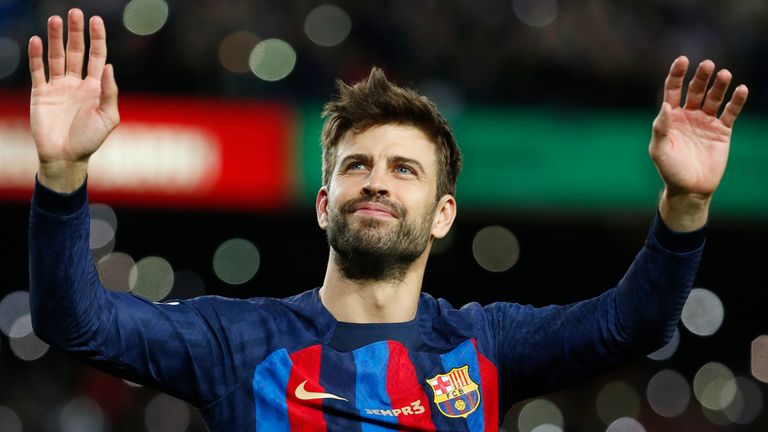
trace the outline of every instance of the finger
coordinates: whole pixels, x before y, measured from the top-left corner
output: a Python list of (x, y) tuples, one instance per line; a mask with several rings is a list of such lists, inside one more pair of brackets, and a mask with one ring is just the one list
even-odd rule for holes
[(724, 69), (718, 72), (715, 78), (715, 82), (714, 83), (707, 93), (702, 110), (706, 113), (712, 115), (716, 115), (723, 101), (727, 89), (730, 84), (732, 78), (732, 74), (728, 70)]
[(101, 80), (101, 92), (100, 107), (111, 120), (115, 121), (115, 123), (119, 121), (118, 103), (118, 89), (114, 75), (114, 69), (112, 65), (108, 63), (104, 68)]
[(698, 65), (698, 66), (694, 76), (690, 83), (689, 83), (685, 106), (686, 109), (699, 109), (701, 106), (704, 98), (707, 85), (711, 77), (715, 67), (714, 63), (710, 60), (705, 60)]
[(63, 22), (59, 16), (51, 16), (48, 21), (48, 59), (50, 79), (53, 79), (63, 77), (65, 72), (65, 54), (63, 42)]
[(68, 30), (66, 54), (66, 71), (67, 75), (75, 76), (82, 79), (83, 62), (85, 49), (84, 44), (84, 19), (82, 11), (76, 8), (70, 10), (68, 14)]
[(664, 90), (664, 95), (663, 100), (668, 103), (673, 107), (679, 107), (682, 93), (683, 80), (689, 64), (688, 58), (684, 56), (680, 56), (673, 61), (668, 75), (665, 81)]
[(42, 40), (37, 36), (33, 36), (29, 42), (28, 49), (29, 65), (32, 84), (33, 89), (45, 84), (46, 82), (44, 64), (42, 57), (43, 53), (43, 49)]
[(89, 22), (90, 44), (89, 59), (87, 73), (88, 77), (99, 80), (102, 77), (106, 61), (107, 52), (106, 39), (106, 32), (103, 20), (97, 16), (92, 16)]
[(734, 91), (730, 101), (727, 104), (720, 118), (723, 124), (728, 127), (732, 127), (736, 119), (737, 118), (746, 102), (748, 94), (748, 88), (742, 84), (737, 87)]

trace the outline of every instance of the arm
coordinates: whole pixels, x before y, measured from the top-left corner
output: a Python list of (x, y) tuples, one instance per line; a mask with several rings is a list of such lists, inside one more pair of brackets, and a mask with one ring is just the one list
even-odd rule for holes
[(709, 202), (724, 173), (733, 125), (747, 98), (747, 86), (738, 86), (721, 116), (716, 117), (732, 76), (727, 70), (720, 70), (707, 93), (707, 84), (715, 71), (712, 61), (702, 62), (689, 86), (685, 106), (680, 108), (682, 82), (689, 62), (684, 56), (673, 63), (666, 81), (662, 108), (654, 123), (649, 152), (665, 185), (658, 212), (644, 246), (617, 287), (596, 298), (567, 306), (552, 306), (539, 309), (507, 304), (495, 304), (488, 307), (493, 333), (498, 335), (496, 352), (501, 361), (503, 382), (511, 387), (512, 394), (506, 395), (507, 400), (516, 400), (552, 390), (590, 377), (625, 360), (657, 349), (671, 337), (696, 274), (703, 248)]
[(134, 381), (152, 385), (201, 407), (220, 395), (236, 381), (237, 367), (233, 364), (227, 326), (216, 309), (221, 302), (210, 299), (193, 300), (174, 305), (157, 304), (129, 294), (112, 292), (102, 287), (91, 256), (89, 242), (89, 221), (85, 181), (88, 159), (101, 145), (118, 122), (117, 91), (112, 68), (105, 65), (106, 48), (104, 23), (96, 16), (90, 20), (91, 48), (87, 76), (82, 79), (83, 45), (83, 16), (81, 11), (74, 9), (69, 12), (69, 34), (66, 55), (63, 43), (63, 23), (59, 17), (53, 17), (48, 21), (50, 79), (46, 83), (42, 57), (42, 41), (36, 36), (30, 40), (29, 51), (32, 86), (30, 115), (32, 131), (40, 162), (40, 169), (31, 208), (29, 231), (30, 273), (30, 297), (33, 326), (37, 335), (54, 346), (75, 353), (88, 363)]

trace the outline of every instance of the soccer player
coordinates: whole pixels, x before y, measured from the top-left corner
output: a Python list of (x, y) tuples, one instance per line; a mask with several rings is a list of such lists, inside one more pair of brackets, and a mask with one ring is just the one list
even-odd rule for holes
[(119, 122), (115, 71), (107, 63), (106, 32), (101, 18), (90, 18), (90, 54), (84, 79), (84, 16), (75, 8), (68, 14), (68, 36), (65, 50), (62, 19), (54, 16), (48, 22), (48, 79), (44, 72), (42, 39), (30, 39), (31, 127), (40, 162), (30, 214), (30, 294), (34, 331), (44, 340), (120, 377), (159, 388), (198, 407), (210, 428), (219, 431), (372, 431), (387, 430), (494, 431), (510, 403), (579, 381), (662, 346), (674, 330), (701, 258), (709, 204), (724, 172), (733, 125), (747, 98), (747, 87), (739, 85), (718, 117), (732, 75), (707, 60), (698, 65), (681, 106), (683, 81), (689, 64), (685, 56), (675, 59), (666, 80), (662, 107), (653, 124), (649, 153), (666, 185), (646, 242), (618, 285), (596, 298), (570, 305), (535, 308), (511, 303), (469, 304), (459, 309), (420, 291), (431, 244), (448, 233), (458, 210), (453, 191), (462, 160), (452, 132), (433, 104), (413, 91), (391, 84), (378, 69), (354, 86), (338, 83), (339, 95), (325, 106), (323, 135), (323, 185), (316, 198), (317, 221), (326, 232), (331, 249), (323, 286), (286, 299), (257, 298), (238, 300), (210, 296), (158, 304), (133, 295), (103, 289), (90, 254), (86, 179), (88, 160)]

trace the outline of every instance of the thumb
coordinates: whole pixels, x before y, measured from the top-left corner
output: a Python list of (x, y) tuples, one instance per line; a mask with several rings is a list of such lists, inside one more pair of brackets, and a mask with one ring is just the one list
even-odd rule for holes
[(104, 68), (101, 78), (101, 89), (100, 108), (104, 113), (113, 125), (114, 128), (119, 123), (120, 119), (118, 108), (118, 88), (115, 79), (113, 65), (107, 64)]
[(670, 104), (666, 102), (663, 102), (659, 113), (655, 119), (653, 123), (652, 131), (654, 140), (658, 139), (663, 138), (667, 135), (670, 125), (670, 121), (672, 108)]

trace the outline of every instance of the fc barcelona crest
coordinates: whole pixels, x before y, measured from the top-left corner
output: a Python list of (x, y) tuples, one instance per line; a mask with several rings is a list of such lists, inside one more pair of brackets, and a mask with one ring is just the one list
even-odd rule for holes
[(426, 380), (433, 391), (435, 403), (443, 415), (454, 418), (461, 417), (465, 418), (477, 408), (480, 402), (480, 394), (478, 385), (470, 378), (468, 371), (468, 364), (458, 368), (454, 368), (449, 372), (445, 374), (439, 374), (434, 377)]

